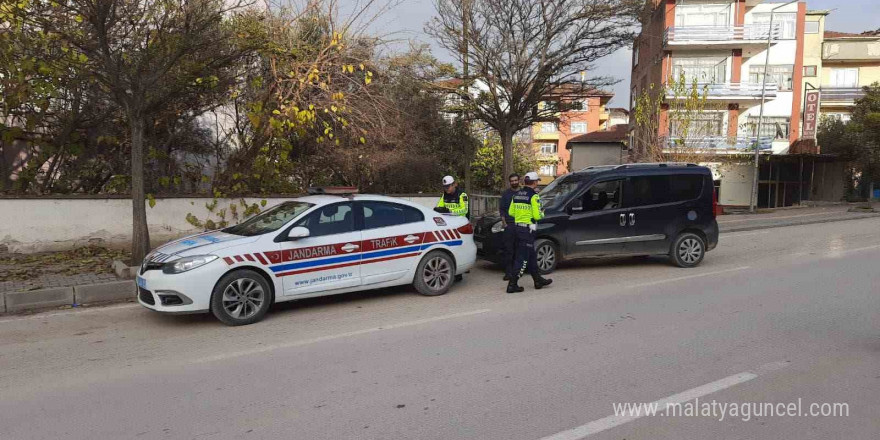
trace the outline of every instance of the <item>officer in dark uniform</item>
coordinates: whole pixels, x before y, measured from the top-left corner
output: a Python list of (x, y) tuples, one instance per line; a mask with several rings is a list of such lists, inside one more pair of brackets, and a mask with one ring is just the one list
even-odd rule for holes
[(513, 198), (516, 192), (520, 190), (520, 176), (515, 173), (511, 173), (508, 179), (510, 187), (502, 193), (499, 204), (499, 213), (503, 227), (503, 251), (504, 251), (502, 263), (505, 270), (505, 274), (503, 280), (508, 281), (513, 273), (513, 265), (516, 257), (515, 238), (515, 224), (514, 219), (509, 213), (509, 209)]
[(542, 219), (544, 215), (539, 196), (535, 190), (539, 179), (537, 173), (529, 172), (524, 177), (525, 187), (517, 192), (514, 196), (508, 212), (514, 219), (516, 243), (516, 259), (514, 265), (514, 271), (511, 275), (507, 289), (507, 293), (513, 293), (522, 292), (524, 289), (518, 285), (518, 280), (527, 270), (532, 277), (535, 288), (540, 289), (551, 284), (552, 280), (541, 277), (537, 264), (536, 252), (534, 246), (535, 236), (537, 229), (537, 222)]

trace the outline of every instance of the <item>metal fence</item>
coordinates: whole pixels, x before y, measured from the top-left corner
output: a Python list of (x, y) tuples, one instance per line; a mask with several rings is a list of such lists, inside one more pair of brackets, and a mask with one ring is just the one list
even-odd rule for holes
[(471, 214), (471, 218), (476, 218), (487, 214), (488, 213), (497, 213), (499, 208), (500, 196), (480, 194), (471, 194), (469, 197), (469, 211)]

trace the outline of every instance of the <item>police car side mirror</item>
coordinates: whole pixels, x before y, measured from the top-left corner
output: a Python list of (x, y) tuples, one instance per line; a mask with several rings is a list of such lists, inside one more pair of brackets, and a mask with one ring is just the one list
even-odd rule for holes
[(299, 226), (291, 229), (288, 234), (288, 240), (296, 240), (302, 238), (308, 237), (310, 235), (310, 231), (304, 227)]

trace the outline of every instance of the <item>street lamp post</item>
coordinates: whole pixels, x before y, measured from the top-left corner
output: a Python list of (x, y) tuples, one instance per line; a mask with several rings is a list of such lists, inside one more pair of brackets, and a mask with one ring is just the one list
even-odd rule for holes
[(759, 166), (761, 135), (763, 124), (766, 96), (766, 88), (770, 54), (772, 42), (774, 14), (776, 10), (797, 2), (800, 0), (792, 0), (787, 3), (771, 8), (764, 67), (763, 71), (760, 112), (756, 133), (756, 140), (754, 146), (754, 169), (753, 184), (750, 205), (750, 212), (757, 212), (758, 196)]

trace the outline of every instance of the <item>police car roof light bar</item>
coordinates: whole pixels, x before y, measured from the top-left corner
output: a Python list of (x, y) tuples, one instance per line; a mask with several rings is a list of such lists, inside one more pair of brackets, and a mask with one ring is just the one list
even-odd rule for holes
[(349, 197), (359, 192), (357, 187), (336, 186), (332, 187), (309, 187), (307, 190), (308, 194), (313, 195), (336, 195), (344, 197)]

